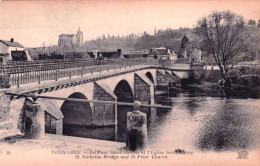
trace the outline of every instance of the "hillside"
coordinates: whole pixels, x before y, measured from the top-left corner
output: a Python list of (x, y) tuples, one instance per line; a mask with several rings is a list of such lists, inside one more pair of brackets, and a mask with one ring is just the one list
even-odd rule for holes
[(192, 39), (194, 37), (193, 36), (190, 29), (186, 28), (181, 28), (177, 30), (173, 30), (169, 28), (168, 29), (155, 31), (154, 35), (147, 34), (145, 31), (141, 36), (138, 35), (130, 34), (124, 37), (114, 36), (107, 36), (109, 37), (102, 36), (102, 38), (97, 38), (99, 39), (92, 40), (85, 42), (81, 48), (79, 48), (83, 51), (90, 50), (95, 50), (110, 51), (115, 50), (119, 48), (122, 49), (122, 53), (128, 52), (134, 50), (150, 49), (150, 48), (163, 46), (166, 47), (173, 49), (179, 49), (181, 42), (182, 37), (185, 35)]

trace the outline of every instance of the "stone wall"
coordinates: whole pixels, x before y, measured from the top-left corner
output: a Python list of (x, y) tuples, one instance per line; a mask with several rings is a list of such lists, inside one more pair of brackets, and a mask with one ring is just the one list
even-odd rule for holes
[(157, 85), (167, 85), (168, 87), (169, 80), (167, 78), (161, 71), (157, 70), (156, 75)]
[(4, 94), (9, 91), (10, 85), (10, 77), (11, 76), (7, 75), (0, 74), (0, 130), (6, 130), (12, 128), (13, 128), (13, 124), (10, 116), (10, 96)]
[[(135, 74), (134, 79), (134, 100), (138, 100), (139, 101), (143, 104), (153, 104), (154, 102), (154, 87), (151, 81), (145, 76), (143, 76), (143, 77), (137, 74)], [(150, 108), (146, 108), (142, 107), (141, 106), (140, 111), (144, 112), (149, 113)]]
[(56, 125), (57, 127), (56, 122), (57, 119), (52, 116), (52, 115), (47, 112), (44, 113), (45, 123), (45, 133), (57, 134), (56, 133)]
[[(107, 104), (99, 103), (95, 103), (94, 106), (94, 120), (93, 124), (96, 126), (110, 126), (115, 125), (116, 112), (115, 105), (113, 104)], [(96, 83), (95, 82), (94, 89), (94, 100), (107, 101), (111, 101), (115, 102), (117, 98), (116, 97), (110, 89), (104, 85), (103, 85)]]
[(58, 134), (62, 135), (62, 129), (63, 125), (62, 121), (64, 117), (60, 109), (56, 104), (56, 101), (58, 100), (54, 100), (44, 99), (40, 98), (39, 100), (38, 98), (36, 102), (40, 105), (42, 110), (44, 111), (45, 127), (45, 132), (47, 133)]
[(165, 70), (165, 74), (166, 78), (170, 81), (168, 82), (176, 82), (176, 81), (172, 75), (171, 75), (166, 71)]
[(1, 88), (0, 95), (0, 122), (3, 122), (7, 120), (8, 118), (9, 120), (10, 114), (10, 96), (6, 95), (5, 94), (6, 90), (2, 90)]
[(146, 104), (150, 104), (151, 101), (150, 97), (151, 99), (150, 89), (150, 85), (146, 83), (143, 79), (136, 74), (135, 73), (134, 82), (134, 99), (140, 101), (142, 103)]
[(45, 121), (45, 133), (49, 133), (54, 134), (62, 135), (63, 131), (62, 129), (63, 125), (62, 119), (57, 119), (47, 112), (46, 111), (44, 115)]
[(173, 72), (171, 72), (172, 77), (177, 81), (181, 79), (180, 77)]
[(0, 88), (10, 88), (10, 75), (6, 75), (0, 74)]
[(204, 83), (206, 76), (206, 71), (204, 70), (193, 70), (190, 75), (190, 79), (191, 83), (197, 83), (201, 84)]
[(10, 96), (4, 94), (9, 90), (0, 89), (0, 130), (5, 129), (9, 129), (13, 127), (12, 123), (10, 123)]
[(204, 69), (204, 64), (202, 63), (198, 63), (200, 64), (193, 64), (191, 65), (192, 73), (190, 75), (190, 79), (192, 82), (199, 83), (203, 83), (205, 80), (206, 73)]
[(156, 73), (156, 78), (157, 82), (156, 89), (158, 91), (162, 91), (168, 93), (169, 91), (169, 80), (167, 78), (161, 71), (157, 70)]
[(171, 72), (172, 77), (173, 77), (176, 82), (176, 87), (181, 87), (181, 78), (173, 72)]

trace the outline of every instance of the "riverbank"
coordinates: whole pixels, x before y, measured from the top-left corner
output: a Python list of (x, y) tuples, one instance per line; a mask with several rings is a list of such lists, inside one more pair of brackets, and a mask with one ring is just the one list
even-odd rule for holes
[(260, 86), (255, 86), (251, 87), (253, 86), (248, 87), (250, 86), (237, 85), (233, 85), (232, 87), (224, 89), (225, 88), (220, 88), (218, 84), (219, 83), (206, 82), (202, 84), (195, 84), (197, 83), (186, 85), (185, 88), (197, 88), (203, 90), (212, 90), (210, 91), (214, 90), (218, 91), (220, 90), (231, 91), (236, 92), (234, 91), (241, 92), (248, 92), (254, 94), (259, 94), (260, 97)]
[[(260, 91), (260, 82), (259, 69), (258, 71), (254, 71), (254, 73), (246, 71), (241, 69), (241, 71), (238, 71), (237, 75), (234, 74), (232, 74), (236, 76), (231, 77), (232, 86), (230, 90), (234, 90), (251, 91)], [(205, 70), (203, 74), (204, 78), (204, 83), (203, 83), (199, 85), (196, 84), (192, 85), (187, 85), (191, 87), (196, 87), (203, 88), (204, 85), (206, 89), (207, 88), (218, 88), (218, 83), (222, 78), (220, 74), (219, 70)]]

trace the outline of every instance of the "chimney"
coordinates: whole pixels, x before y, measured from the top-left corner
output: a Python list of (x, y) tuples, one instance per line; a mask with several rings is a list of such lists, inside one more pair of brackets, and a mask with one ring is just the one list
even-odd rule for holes
[(11, 38), (10, 42), (14, 42), (14, 40), (15, 39)]
[(117, 57), (118, 59), (121, 55), (122, 50), (121, 49), (117, 49)]

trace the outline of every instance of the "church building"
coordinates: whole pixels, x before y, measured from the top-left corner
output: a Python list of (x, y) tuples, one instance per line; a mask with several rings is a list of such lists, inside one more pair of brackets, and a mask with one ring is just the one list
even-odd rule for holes
[(84, 32), (80, 31), (80, 27), (79, 30), (78, 29), (77, 34), (63, 34), (59, 35), (58, 45), (61, 47), (80, 47), (83, 43), (83, 33)]

